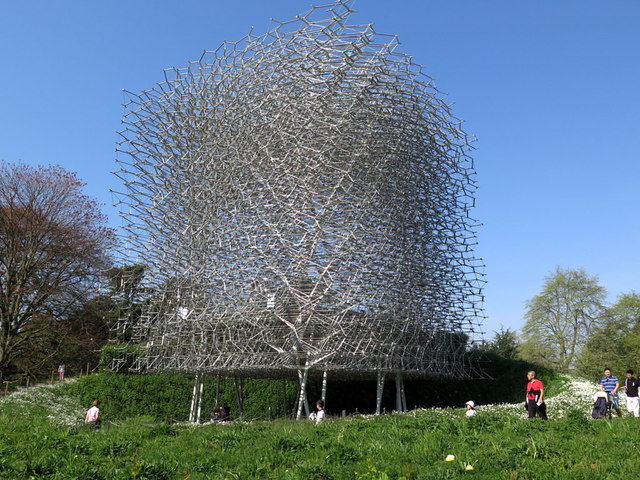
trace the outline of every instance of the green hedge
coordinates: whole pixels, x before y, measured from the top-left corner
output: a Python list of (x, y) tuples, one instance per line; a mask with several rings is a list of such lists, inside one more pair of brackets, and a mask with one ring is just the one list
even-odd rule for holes
[[(151, 374), (141, 375), (110, 373), (100, 373), (80, 380), (68, 386), (69, 392), (87, 406), (96, 398), (100, 399), (105, 418), (116, 420), (148, 414), (159, 421), (183, 421), (188, 419), (194, 380), (194, 376), (174, 374)], [(476, 379), (451, 378), (404, 381), (408, 408), (451, 407), (463, 407), (467, 400), (473, 400), (478, 404), (510, 403), (523, 401), (527, 370), (536, 370), (546, 386), (548, 395), (552, 395), (561, 388), (561, 379), (554, 371), (522, 361), (506, 359), (494, 354), (484, 354), (471, 358), (490, 378)], [(292, 416), (296, 404), (298, 385), (296, 381), (217, 378), (209, 375), (205, 379), (202, 418), (206, 420), (216, 404), (216, 390), (219, 389), (219, 404), (228, 403), (234, 419), (240, 415), (235, 388), (242, 388), (244, 401), (243, 419), (265, 419)], [(327, 412), (338, 416), (344, 410), (347, 414), (360, 413), (374, 413), (376, 405), (376, 381), (339, 381), (329, 377), (327, 392)], [(382, 407), (389, 412), (395, 409), (395, 379), (389, 376), (385, 384)], [(321, 380), (313, 377), (309, 382), (307, 393), (311, 409), (321, 394)]]
[[(554, 395), (561, 387), (563, 379), (553, 370), (523, 361), (506, 359), (496, 354), (472, 353), (468, 360), (484, 372), (485, 378), (468, 379), (462, 378), (448, 378), (404, 380), (407, 408), (455, 407), (462, 408), (467, 400), (472, 400), (478, 404), (510, 403), (524, 401), (527, 378), (526, 373), (530, 370), (535, 370), (538, 377), (545, 383), (547, 394)], [(374, 413), (375, 407), (377, 386), (375, 381), (334, 381), (329, 377), (327, 392), (327, 412), (337, 414), (344, 410), (348, 413)], [(388, 375), (386, 379), (383, 394), (383, 408), (389, 412), (396, 408), (396, 389), (394, 376)], [(307, 391), (310, 401), (320, 397), (320, 382), (316, 380), (311, 382)]]
[(472, 400), (478, 404), (486, 404), (524, 402), (527, 371), (535, 370), (538, 378), (544, 382), (547, 395), (553, 395), (561, 388), (562, 378), (554, 370), (520, 360), (510, 360), (493, 353), (482, 353), (480, 354), (471, 354), (471, 359), (484, 373), (489, 378), (471, 379), (441, 379), (430, 381), (423, 381), (411, 382), (407, 387), (407, 401), (410, 407), (414, 405), (426, 407), (440, 407), (444, 406), (463, 407), (466, 401)]
[[(159, 421), (184, 421), (188, 419), (194, 380), (193, 376), (174, 374), (154, 374), (138, 375), (110, 373), (99, 373), (79, 380), (66, 386), (67, 392), (88, 407), (93, 399), (100, 399), (104, 419), (119, 420), (137, 416), (148, 415)], [(270, 414), (273, 418), (291, 415), (297, 392), (297, 383), (291, 382), (247, 379), (235, 380), (243, 391), (245, 419), (268, 419)], [(233, 379), (220, 379), (219, 396), (219, 404), (228, 403), (233, 417), (239, 417), (239, 411), (236, 399), (236, 387)], [(203, 398), (202, 418), (207, 420), (215, 405), (216, 385), (217, 381), (215, 377), (206, 377)]]

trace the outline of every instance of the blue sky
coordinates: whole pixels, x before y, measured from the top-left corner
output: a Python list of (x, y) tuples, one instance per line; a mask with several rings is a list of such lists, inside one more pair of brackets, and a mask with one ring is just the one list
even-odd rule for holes
[[(486, 265), (484, 330), (490, 338), (499, 327), (518, 329), (524, 324), (525, 302), (539, 292), (545, 277), (557, 267), (582, 268), (599, 278), (613, 302), (620, 293), (640, 290), (639, 223), (640, 135), (640, 3), (636, 0), (539, 0), (534, 2), (454, 0), (355, 0), (353, 23), (373, 23), (377, 31), (399, 35), (401, 52), (411, 54), (453, 105), (453, 114), (465, 120), (465, 130), (477, 137), (474, 155), (478, 176), (477, 208), (472, 214), (484, 225), (479, 229), (477, 253)], [(134, 92), (150, 88), (163, 79), (163, 68), (180, 67), (226, 40), (237, 41), (253, 26), (258, 34), (270, 29), (269, 17), (285, 21), (309, 10), (312, 0), (166, 1), (6, 0), (0, 3), (0, 160), (33, 164), (58, 164), (77, 173), (87, 184), (86, 193), (99, 201), (115, 227), (120, 224), (110, 191), (120, 189), (118, 178), (109, 173), (117, 169), (115, 148), (123, 112), (124, 89)]]

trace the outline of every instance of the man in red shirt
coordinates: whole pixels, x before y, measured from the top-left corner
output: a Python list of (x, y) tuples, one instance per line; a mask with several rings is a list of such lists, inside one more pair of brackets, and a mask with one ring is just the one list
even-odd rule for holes
[(535, 371), (528, 371), (527, 376), (528, 380), (526, 388), (526, 401), (529, 418), (533, 418), (537, 415), (544, 420), (548, 419), (546, 412), (546, 406), (544, 402), (544, 383), (535, 378)]

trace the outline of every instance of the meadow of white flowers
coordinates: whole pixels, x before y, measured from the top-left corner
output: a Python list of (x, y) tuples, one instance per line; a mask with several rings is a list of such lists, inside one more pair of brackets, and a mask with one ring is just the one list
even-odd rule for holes
[(48, 418), (53, 425), (73, 427), (83, 425), (86, 410), (83, 406), (79, 405), (75, 399), (69, 396), (61, 394), (60, 390), (63, 385), (62, 383), (47, 385), (41, 385), (20, 390), (10, 395), (0, 398), (0, 405), (12, 405), (16, 413), (35, 414), (40, 413)]

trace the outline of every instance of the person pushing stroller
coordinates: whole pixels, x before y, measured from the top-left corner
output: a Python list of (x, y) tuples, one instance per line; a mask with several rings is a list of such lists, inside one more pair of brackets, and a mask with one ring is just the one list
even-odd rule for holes
[(622, 415), (619, 404), (619, 396), (618, 392), (620, 385), (617, 377), (613, 376), (611, 369), (607, 367), (604, 370), (604, 376), (601, 380), (600, 383), (609, 396), (609, 399), (611, 403), (610, 409), (615, 411), (620, 418)]

